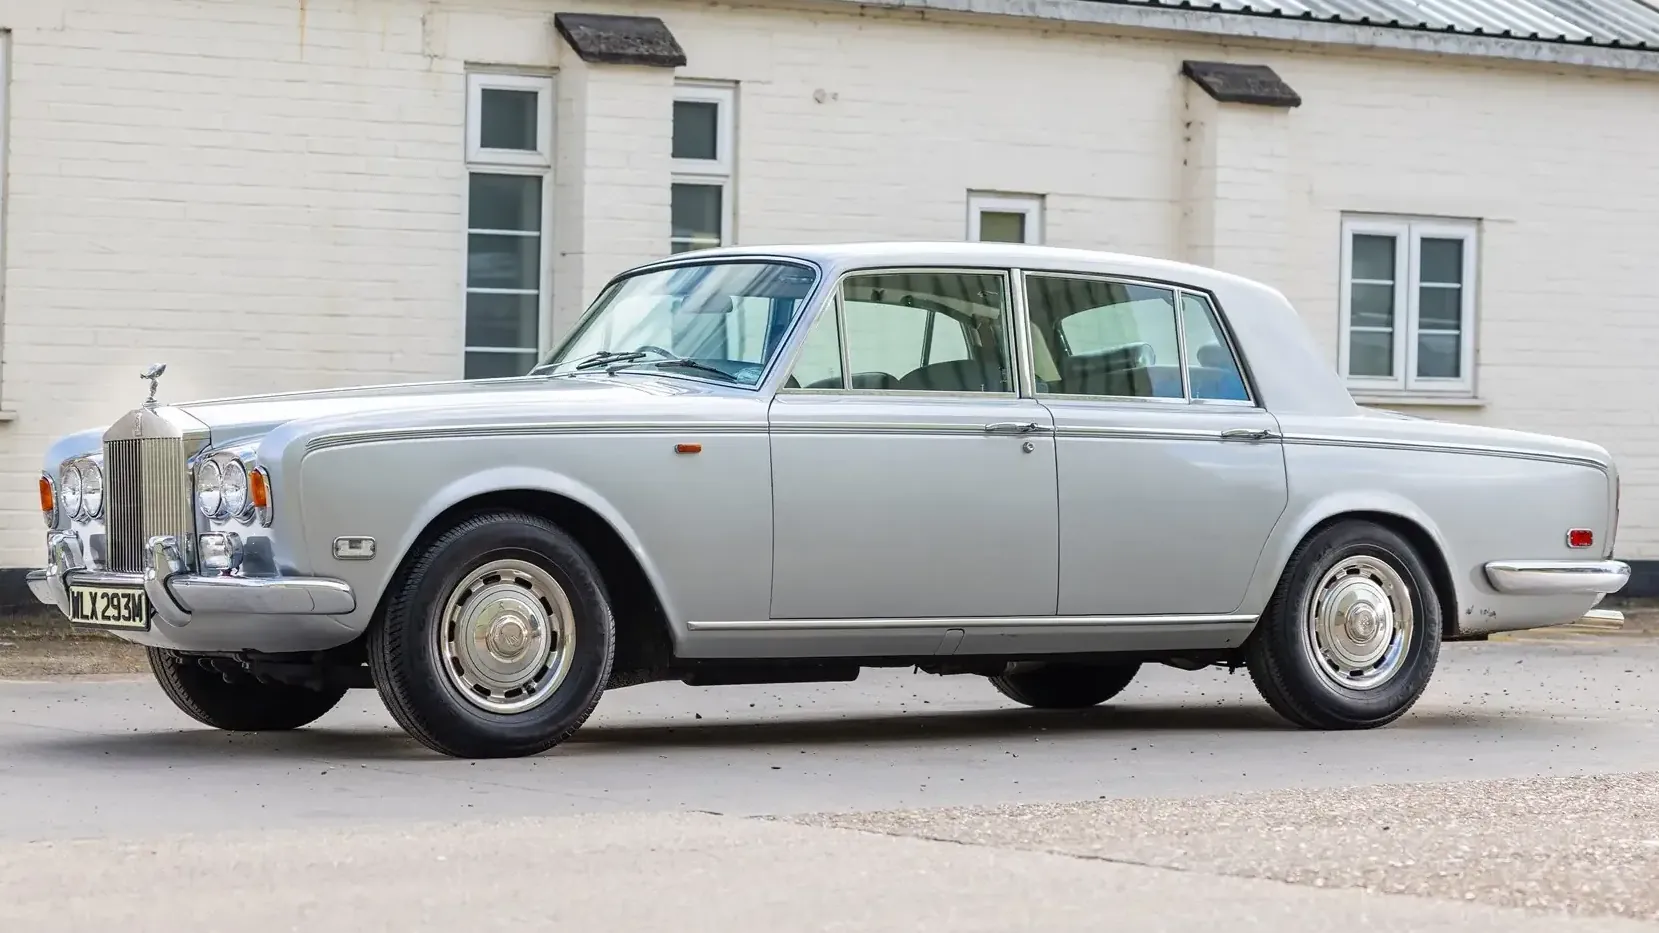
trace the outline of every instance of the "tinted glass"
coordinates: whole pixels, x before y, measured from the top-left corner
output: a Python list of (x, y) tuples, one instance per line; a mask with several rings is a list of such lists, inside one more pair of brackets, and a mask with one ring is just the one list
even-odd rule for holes
[(1047, 275), (1027, 276), (1028, 303), (1035, 339), (1045, 340), (1057, 364), (1060, 379), (1046, 385), (1048, 391), (1059, 394), (1123, 397), (1184, 398), (1175, 317), (1175, 293), (1171, 290), (1135, 284)]
[(534, 91), (485, 88), (480, 91), (480, 145), (484, 148), (510, 150), (536, 151), (538, 93)]
[[(757, 384), (811, 292), (817, 274), (803, 266), (775, 262), (695, 263), (628, 276), (609, 285), (566, 343), (537, 370), (558, 372), (573, 371), (583, 364), (593, 363), (586, 371), (653, 370), (662, 374), (749, 385)], [(609, 359), (614, 354), (628, 354), (630, 359)]]
[(1182, 297), (1182, 317), (1191, 397), (1195, 399), (1224, 400), (1249, 400), (1238, 363), (1224, 336), (1213, 307), (1209, 301), (1201, 296), (1187, 294)]
[(674, 252), (719, 246), (722, 242), (722, 211), (723, 189), (717, 185), (688, 184), (676, 183), (671, 188), (671, 217), (672, 225), (671, 244)]
[(541, 202), (542, 180), (539, 176), (472, 173), (469, 182), (468, 227), (475, 230), (539, 231), (541, 226)]
[(965, 272), (874, 273), (847, 277), (843, 287), (848, 364), (853, 387), (930, 392), (1013, 392), (1007, 329), (1006, 283), (1001, 275)]
[(673, 107), (672, 158), (680, 159), (715, 160), (719, 158), (718, 139), (719, 105), (713, 102), (695, 101), (675, 101)]

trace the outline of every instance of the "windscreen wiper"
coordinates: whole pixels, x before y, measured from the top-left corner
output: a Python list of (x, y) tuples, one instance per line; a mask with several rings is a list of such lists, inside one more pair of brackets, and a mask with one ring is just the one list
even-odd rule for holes
[(732, 382), (739, 382), (738, 378), (723, 370), (685, 358), (669, 358), (671, 359), (654, 360), (647, 364), (654, 367), (676, 367), (692, 369), (713, 374)]
[(583, 370), (595, 368), (613, 363), (639, 360), (648, 355), (645, 351), (637, 350), (633, 351), (606, 351), (595, 354), (578, 363), (574, 368), (578, 370)]

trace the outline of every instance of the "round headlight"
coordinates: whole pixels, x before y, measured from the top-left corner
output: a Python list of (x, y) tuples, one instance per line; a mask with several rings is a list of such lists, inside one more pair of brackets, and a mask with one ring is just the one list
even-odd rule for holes
[(83, 500), (82, 476), (74, 464), (65, 464), (61, 472), (59, 494), (63, 513), (72, 518), (78, 518), (82, 516)]
[(224, 511), (230, 516), (243, 517), (249, 501), (248, 476), (245, 466), (240, 460), (230, 460), (224, 464), (222, 472), (222, 498)]
[(223, 475), (219, 466), (214, 460), (204, 459), (196, 466), (196, 495), (198, 506), (202, 513), (210, 518), (219, 516), (223, 505)]
[(102, 510), (103, 480), (102, 471), (98, 464), (90, 460), (83, 460), (76, 466), (80, 478), (85, 516), (89, 518), (98, 518)]

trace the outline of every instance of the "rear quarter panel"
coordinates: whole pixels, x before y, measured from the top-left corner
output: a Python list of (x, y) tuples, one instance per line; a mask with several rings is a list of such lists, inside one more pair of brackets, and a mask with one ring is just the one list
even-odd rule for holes
[[(1519, 437), (1458, 433), (1453, 427), (1427, 422), (1386, 422), (1378, 418), (1282, 418), (1291, 504), (1270, 542), (1246, 606), (1261, 612), (1296, 546), (1321, 522), (1344, 513), (1366, 511), (1396, 516), (1414, 523), (1439, 549), (1455, 594), (1454, 604), (1445, 608), (1450, 635), (1466, 635), (1540, 627), (1574, 621), (1595, 604), (1595, 596), (1517, 596), (1493, 591), (1482, 569), (1489, 561), (1521, 559), (1595, 560), (1610, 553), (1613, 531), (1613, 473), (1588, 454), (1503, 442)], [(1577, 550), (1567, 547), (1566, 531), (1571, 528), (1591, 528), (1596, 536), (1596, 548)]]

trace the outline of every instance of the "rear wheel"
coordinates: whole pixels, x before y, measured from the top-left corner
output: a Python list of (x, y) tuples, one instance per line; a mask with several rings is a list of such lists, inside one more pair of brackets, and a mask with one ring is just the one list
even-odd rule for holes
[(1388, 528), (1355, 519), (1335, 524), (1303, 542), (1292, 556), (1278, 588), (1246, 646), (1246, 664), (1260, 693), (1279, 714), (1302, 727), (1322, 729), (1359, 729), (1383, 726), (1405, 714), (1422, 695), (1436, 665), (1441, 644), (1442, 612), (1427, 565), (1409, 542)]
[(1006, 697), (1024, 705), (1041, 709), (1080, 709), (1094, 706), (1112, 699), (1124, 690), (1138, 673), (1140, 662), (1108, 665), (1090, 665), (1067, 663), (1042, 663), (990, 678), (994, 687)]
[(368, 659), (377, 690), (396, 721), (415, 738), (441, 754), (473, 758), (524, 756), (547, 750), (572, 735), (594, 710), (610, 674), (614, 652), (614, 625), (599, 573), (579, 543), (545, 519), (517, 512), (499, 512), (470, 517), (426, 545), (392, 585), (385, 613), (369, 630)]
[(310, 724), (331, 710), (346, 693), (344, 686), (317, 690), (295, 685), (261, 682), (248, 675), (228, 682), (221, 673), (202, 667), (194, 657), (150, 647), (147, 652), (151, 668), (164, 693), (181, 710), (203, 724), (228, 731), (272, 731), (291, 730)]

